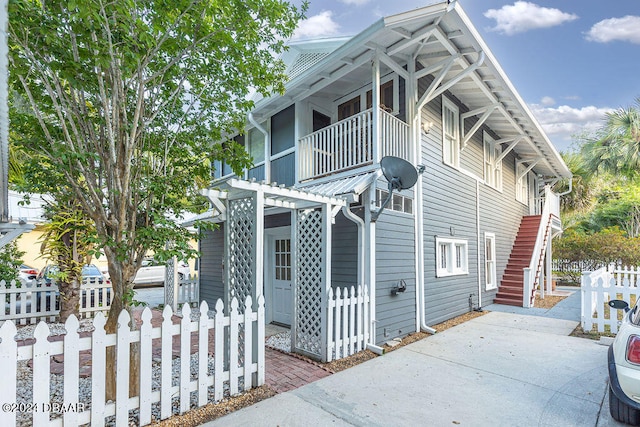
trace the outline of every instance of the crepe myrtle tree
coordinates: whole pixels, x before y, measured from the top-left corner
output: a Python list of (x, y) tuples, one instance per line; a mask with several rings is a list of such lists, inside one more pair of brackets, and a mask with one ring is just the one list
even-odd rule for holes
[[(160, 259), (195, 256), (187, 242), (192, 236), (172, 220), (186, 210), (196, 208), (198, 187), (210, 176), (211, 159), (223, 159), (237, 171), (251, 164), (245, 151), (232, 144), (212, 145), (243, 127), (246, 114), (253, 105), (248, 96), (252, 89), (264, 95), (284, 91), (284, 64), (275, 57), (284, 50), (284, 41), (291, 36), (307, 5), (297, 8), (281, 0), (122, 0), (114, 3), (97, 0), (70, 1), (12, 0), (9, 5), (10, 86), (17, 103), (28, 108), (13, 108), (12, 117), (26, 130), (12, 142), (43, 159), (95, 225), (99, 245), (103, 247), (115, 295), (106, 330), (115, 331), (118, 312), (127, 306), (127, 295), (146, 251), (153, 250)], [(40, 177), (47, 181), (50, 175), (43, 172)], [(164, 244), (174, 242), (169, 251)]]
[(283, 92), (286, 79), (284, 64), (277, 59), (308, 5), (296, 7), (283, 0), (120, 0), (112, 3), (101, 0), (9, 0), (9, 85), (13, 97), (11, 119), (21, 127), (12, 143), (34, 155), (27, 162), (39, 162), (41, 183), (29, 180), (34, 190), (43, 185), (54, 195), (63, 187), (95, 225), (97, 244), (106, 255), (114, 296), (106, 327), (108, 333), (116, 331), (118, 312), (129, 307), (132, 282), (146, 252), (151, 249), (160, 259), (193, 257), (195, 252), (187, 245), (192, 235), (174, 221), (186, 210), (202, 209), (205, 201), (196, 197), (200, 188), (210, 177), (211, 159), (225, 160), (237, 173), (252, 162), (244, 150), (234, 144), (212, 145), (243, 128), (246, 115), (253, 105), (249, 98), (252, 91), (265, 95)]

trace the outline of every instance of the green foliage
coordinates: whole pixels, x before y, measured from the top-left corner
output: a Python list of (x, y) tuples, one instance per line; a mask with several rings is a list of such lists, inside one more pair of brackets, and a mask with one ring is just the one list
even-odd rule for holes
[(18, 281), (18, 272), (19, 268), (22, 263), (22, 257), (24, 256), (25, 252), (19, 250), (15, 241), (12, 241), (0, 249), (0, 280), (4, 280), (8, 285), (12, 279)]
[[(176, 224), (184, 211), (202, 212), (208, 206), (198, 191), (209, 182), (213, 159), (223, 160), (238, 172), (252, 163), (246, 151), (235, 144), (213, 145), (244, 129), (246, 114), (254, 105), (249, 95), (255, 92), (266, 96), (274, 92), (283, 93), (286, 76), (283, 62), (276, 59), (307, 8), (306, 2), (299, 9), (282, 0), (128, 0), (105, 2), (96, 0), (68, 1), (10, 0), (9, 44), (12, 145), (30, 154), (23, 165), (24, 180), (20, 190), (50, 194), (77, 202), (80, 210), (96, 225), (96, 247), (104, 247), (116, 293), (121, 298), (147, 251), (153, 251), (159, 259), (192, 257), (195, 253), (186, 243), (195, 235)], [(168, 240), (175, 243), (167, 249)]]
[(86, 217), (83, 211), (79, 209), (78, 205), (72, 201), (65, 204), (60, 203), (49, 206), (46, 213), (48, 221), (44, 223), (43, 229), (41, 253), (59, 267), (55, 279), (67, 283), (72, 281), (81, 282), (82, 268), (88, 261), (89, 257), (94, 254), (94, 245), (96, 241), (95, 227), (92, 221)]
[(581, 148), (581, 152), (586, 168), (593, 173), (606, 171), (622, 175), (629, 178), (637, 177), (640, 170), (640, 98), (636, 98), (635, 105), (625, 108), (620, 108), (607, 114), (605, 125), (596, 132), (594, 136), (586, 138)]
[[(594, 233), (589, 233), (582, 231), (570, 230), (565, 232), (560, 239), (554, 240), (554, 258), (570, 261), (592, 263), (592, 268), (585, 266), (586, 270), (596, 270), (599, 266), (614, 263), (631, 266), (640, 266), (640, 238), (629, 238), (625, 232), (616, 227), (610, 227)], [(572, 281), (580, 283), (580, 272), (572, 273)]]

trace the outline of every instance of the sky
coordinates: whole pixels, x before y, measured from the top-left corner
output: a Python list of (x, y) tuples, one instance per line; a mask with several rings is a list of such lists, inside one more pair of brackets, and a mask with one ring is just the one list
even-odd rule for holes
[[(457, 0), (460, 4), (517, 90), (558, 150), (569, 151), (577, 149), (576, 136), (591, 132), (603, 126), (607, 112), (640, 105), (640, 0), (534, 0), (530, 1), (502, 0)], [(311, 0), (305, 20), (301, 22), (294, 36), (298, 40), (338, 36), (355, 35), (381, 18), (436, 3), (432, 0)]]

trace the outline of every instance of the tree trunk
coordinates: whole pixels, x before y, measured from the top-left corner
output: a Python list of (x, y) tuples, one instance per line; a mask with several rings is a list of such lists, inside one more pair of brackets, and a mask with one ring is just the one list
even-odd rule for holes
[[(128, 310), (131, 318), (130, 330), (137, 330), (138, 326), (133, 318), (133, 314), (130, 307), (126, 302), (124, 297), (129, 289), (130, 283), (131, 274), (125, 271), (122, 264), (117, 261), (113, 262), (108, 259), (109, 269), (114, 295), (105, 327), (106, 334), (115, 334), (118, 326), (118, 317), (122, 310)], [(106, 360), (106, 369), (105, 396), (107, 400), (115, 400), (116, 394), (116, 373), (117, 369), (116, 350), (116, 346), (107, 347)], [(140, 363), (139, 354), (139, 343), (131, 343), (129, 350), (130, 351), (129, 366), (129, 396), (132, 397), (139, 395), (139, 367)]]
[[(75, 279), (68, 282), (62, 281), (58, 281), (60, 304), (59, 322), (65, 323), (69, 316), (73, 314), (79, 317), (79, 310), (81, 286), (81, 281)], [(52, 303), (56, 303), (53, 300)]]

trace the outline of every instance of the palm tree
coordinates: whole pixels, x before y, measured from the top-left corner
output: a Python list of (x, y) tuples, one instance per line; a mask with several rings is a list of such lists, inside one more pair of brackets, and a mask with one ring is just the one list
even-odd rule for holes
[(632, 178), (640, 174), (640, 97), (635, 99), (635, 104), (627, 108), (621, 108), (607, 114), (604, 126), (596, 132), (595, 137), (587, 138), (582, 148), (586, 169), (594, 173), (606, 171)]

